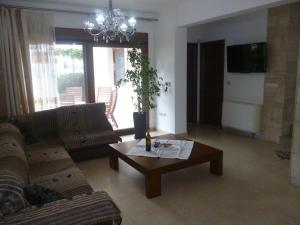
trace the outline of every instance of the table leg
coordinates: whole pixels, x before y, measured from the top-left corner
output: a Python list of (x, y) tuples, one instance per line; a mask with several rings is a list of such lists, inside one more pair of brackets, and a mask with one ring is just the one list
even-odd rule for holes
[(152, 174), (148, 175), (145, 175), (145, 188), (146, 196), (149, 198), (157, 197), (157, 196), (161, 195), (161, 175), (159, 174)]
[(218, 176), (222, 176), (223, 172), (223, 155), (221, 154), (220, 156), (215, 159), (210, 161), (210, 171), (211, 173), (216, 175)]
[(119, 168), (118, 158), (118, 154), (113, 150), (110, 150), (109, 155), (109, 159), (110, 167), (115, 170), (118, 170)]

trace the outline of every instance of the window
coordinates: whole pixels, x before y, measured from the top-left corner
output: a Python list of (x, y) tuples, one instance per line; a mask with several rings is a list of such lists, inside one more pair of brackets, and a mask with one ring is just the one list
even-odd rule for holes
[(55, 44), (55, 65), (57, 73), (57, 85), (59, 96), (59, 106), (65, 106), (77, 104), (82, 104), (86, 103), (84, 66), (83, 51), (83, 44)]

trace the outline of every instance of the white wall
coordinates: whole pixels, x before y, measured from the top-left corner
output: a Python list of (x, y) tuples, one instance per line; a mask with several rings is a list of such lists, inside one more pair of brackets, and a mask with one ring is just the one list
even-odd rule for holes
[(164, 11), (159, 18), (159, 26), (157, 27), (156, 46), (156, 64), (158, 72), (158, 75), (163, 77), (167, 81), (171, 81), (171, 87), (169, 93), (162, 93), (161, 97), (157, 98), (157, 123), (156, 125), (158, 129), (166, 131), (171, 133), (175, 133), (175, 94), (176, 90), (175, 83), (175, 74), (174, 76), (175, 69), (174, 65), (175, 57), (175, 52), (174, 48), (175, 44), (175, 20), (176, 18), (174, 12), (175, 8), (168, 7)]
[(180, 63), (175, 63), (175, 90), (176, 88), (175, 97), (175, 133), (185, 133), (187, 129), (186, 115), (187, 105), (186, 97), (187, 91), (187, 81), (186, 77), (187, 67), (187, 28), (183, 27), (177, 27), (175, 31), (175, 62), (179, 61)]
[(265, 73), (259, 73), (244, 74), (234, 73), (227, 73), (226, 47), (232, 45), (259, 42), (266, 42), (267, 28), (267, 10), (261, 10), (256, 12), (230, 18), (215, 22), (209, 23), (195, 27), (188, 28), (188, 42), (204, 42), (218, 40), (225, 40), (225, 50), (224, 73), (224, 101), (234, 101), (255, 104), (263, 104), (264, 82)]
[[(225, 50), (224, 73), (224, 89), (223, 102), (234, 102), (243, 103), (239, 106), (250, 106), (254, 109), (260, 109), (263, 103), (264, 83), (265, 73), (252, 73), (248, 74), (232, 73), (227, 72), (227, 46), (240, 44), (244, 44), (258, 42), (266, 42), (267, 36), (267, 11), (266, 9), (237, 16), (218, 21), (192, 27), (188, 28), (188, 41), (191, 42), (199, 42), (197, 43), (219, 40), (225, 40)], [(254, 130), (246, 129), (247, 127), (243, 126), (243, 121), (252, 124), (261, 123), (257, 119), (253, 122), (253, 118), (260, 118), (260, 115), (255, 117), (251, 114), (248, 114), (243, 111), (234, 112), (234, 108), (224, 111), (229, 103), (224, 103), (223, 106), (222, 121), (222, 125), (250, 132), (257, 132), (258, 128)], [(195, 99), (195, 103), (199, 106), (199, 101)], [(237, 114), (241, 120), (238, 122)]]
[[(159, 129), (174, 133), (179, 133), (186, 132), (186, 56), (186, 52), (184, 52), (186, 48), (187, 40), (184, 36), (184, 29), (180, 32), (176, 29), (195, 24), (199, 24), (215, 20), (218, 18), (224, 18), (261, 7), (266, 8), (271, 5), (289, 1), (267, 0), (229, 0), (225, 1), (217, 0), (186, 0), (184, 1), (177, 1), (177, 5), (172, 2), (166, 7), (162, 7), (159, 12), (159, 20), (157, 25), (156, 48), (156, 52), (157, 68), (160, 74), (169, 79), (173, 84), (173, 90), (168, 94), (164, 95), (158, 99), (157, 118), (157, 126)], [(226, 93), (226, 98), (232, 98), (237, 96), (230, 90), (239, 90), (242, 92), (246, 91), (237, 84), (236, 77), (230, 77), (231, 86), (240, 87), (233, 89), (229, 89)], [(250, 102), (262, 102), (262, 95), (259, 93), (253, 94), (253, 93), (244, 96), (241, 100), (246, 100)], [(258, 75), (257, 79), (248, 78), (250, 80), (244, 82), (245, 86), (250, 82), (254, 82), (252, 86), (263, 85), (263, 75)], [(252, 91), (248, 89), (248, 94)]]

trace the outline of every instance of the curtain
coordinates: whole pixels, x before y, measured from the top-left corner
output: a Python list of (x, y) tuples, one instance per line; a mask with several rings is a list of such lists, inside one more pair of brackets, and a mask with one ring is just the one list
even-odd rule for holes
[(57, 81), (57, 74), (55, 70), (55, 58), (54, 45), (55, 39), (54, 30), (52, 24), (52, 18), (49, 14), (32, 12), (30, 11), (22, 11), (22, 19), (24, 30), (25, 41), (29, 49), (31, 65), (31, 76), (33, 91), (34, 103), (35, 111), (39, 111), (44, 110), (55, 108), (59, 106), (58, 88)]
[(2, 116), (8, 117), (24, 113), (32, 112), (34, 109), (32, 98), (32, 89), (30, 75), (30, 64), (28, 48), (26, 46), (24, 36), (24, 31), (21, 20), (21, 11), (17, 9), (8, 9), (4, 7), (0, 7), (0, 59), (1, 62), (0, 77), (1, 88), (5, 88), (0, 97), (1, 103), (7, 106), (0, 109), (5, 108), (5, 112), (1, 112)]

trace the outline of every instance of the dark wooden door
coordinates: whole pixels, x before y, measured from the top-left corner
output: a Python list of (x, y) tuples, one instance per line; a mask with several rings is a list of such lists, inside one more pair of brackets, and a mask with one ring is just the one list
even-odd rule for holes
[(220, 41), (215, 41), (211, 42), (201, 43), (200, 48), (200, 106), (200, 122), (206, 124), (217, 126), (221, 126), (222, 112), (223, 94), (224, 72), (224, 48), (225, 44), (224, 39)]
[(197, 77), (198, 69), (197, 71), (198, 57), (198, 43), (188, 43), (187, 48), (187, 122), (190, 123), (197, 123)]

